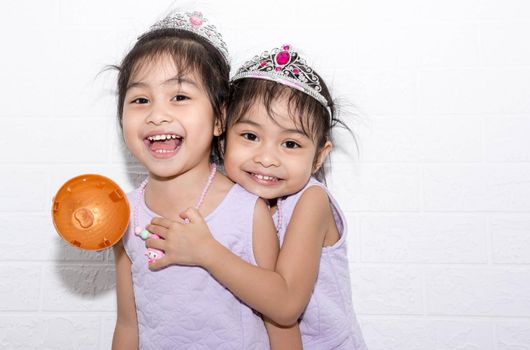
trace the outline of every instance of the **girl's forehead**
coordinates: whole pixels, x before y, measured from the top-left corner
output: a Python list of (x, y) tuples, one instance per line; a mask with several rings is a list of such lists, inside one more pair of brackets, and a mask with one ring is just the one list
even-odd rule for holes
[(288, 98), (280, 97), (272, 100), (270, 106), (267, 106), (263, 99), (256, 100), (251, 105), (247, 114), (251, 118), (258, 115), (263, 120), (267, 120), (280, 126), (291, 129), (294, 128), (303, 129), (304, 124), (308, 122), (307, 117), (303, 115), (289, 104)]
[(162, 82), (171, 79), (176, 78), (186, 82), (191, 82), (200, 87), (202, 87), (202, 83), (195, 69), (191, 67), (187, 67), (183, 64), (178, 62), (168, 54), (164, 54), (162, 55), (145, 57), (139, 60), (134, 66), (129, 81), (141, 81), (155, 78)]
[(259, 112), (257, 113), (251, 109), (245, 114), (240, 117), (236, 122), (236, 124), (246, 125), (250, 125), (260, 129), (265, 130), (269, 133), (277, 135), (295, 134), (313, 141), (311, 137), (307, 133), (301, 122), (298, 118), (287, 113), (268, 113), (265, 107), (259, 108)]

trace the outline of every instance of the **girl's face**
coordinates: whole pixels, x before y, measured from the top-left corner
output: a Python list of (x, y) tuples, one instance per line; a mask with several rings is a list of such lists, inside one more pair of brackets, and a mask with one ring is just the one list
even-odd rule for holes
[[(226, 172), (230, 179), (238, 183), (248, 191), (266, 199), (272, 199), (295, 193), (303, 188), (312, 174), (320, 166), (331, 149), (331, 143), (327, 143), (317, 156), (316, 146), (312, 139), (302, 132), (300, 127), (288, 114), (286, 98), (281, 98), (273, 102), (272, 108), (275, 112), (274, 120), (270, 117), (264, 105), (258, 101), (254, 103), (247, 113), (238, 120), (227, 132), (226, 149), (224, 157), (224, 165)], [(315, 166), (315, 157), (317, 161)]]
[(125, 143), (132, 154), (147, 168), (151, 175), (164, 178), (175, 176), (183, 173), (202, 163), (208, 163), (211, 145), (213, 136), (220, 133), (214, 126), (214, 115), (208, 95), (197, 76), (193, 74), (180, 75), (175, 66), (174, 62), (170, 56), (165, 55), (144, 63), (130, 79), (124, 101), (122, 121)]

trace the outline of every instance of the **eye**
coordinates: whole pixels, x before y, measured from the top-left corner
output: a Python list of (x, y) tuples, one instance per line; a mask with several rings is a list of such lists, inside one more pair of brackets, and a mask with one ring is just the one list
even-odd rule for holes
[(190, 98), (184, 95), (177, 95), (172, 98), (172, 101), (184, 101), (189, 99)]
[(255, 134), (248, 132), (244, 133), (242, 133), (241, 136), (245, 139), (251, 141), (255, 141), (257, 140), (257, 136)]
[(285, 141), (283, 144), (283, 146), (289, 149), (293, 149), (302, 147), (296, 142), (294, 141)]
[(145, 104), (149, 103), (149, 100), (148, 99), (143, 97), (138, 97), (140, 98), (137, 98), (131, 101), (132, 104)]

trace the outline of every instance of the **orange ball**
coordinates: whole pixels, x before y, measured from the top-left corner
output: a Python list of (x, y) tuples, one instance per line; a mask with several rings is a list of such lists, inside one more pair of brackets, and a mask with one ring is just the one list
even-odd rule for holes
[(130, 212), (129, 204), (123, 190), (110, 179), (100, 175), (88, 174), (75, 177), (67, 181), (59, 190), (53, 200), (52, 213), (53, 220), (56, 230), (63, 240), (75, 247), (85, 250), (94, 251), (107, 248), (115, 244), (122, 238), (129, 224)]

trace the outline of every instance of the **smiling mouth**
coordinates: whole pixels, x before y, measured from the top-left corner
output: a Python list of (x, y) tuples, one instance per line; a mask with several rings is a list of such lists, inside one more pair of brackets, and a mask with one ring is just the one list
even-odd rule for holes
[(149, 136), (144, 139), (144, 142), (151, 152), (161, 155), (168, 155), (172, 153), (176, 153), (183, 141), (183, 139), (181, 136), (174, 134), (159, 134), (155, 135)]
[(276, 177), (272, 176), (249, 172), (249, 175), (256, 180), (261, 183), (273, 184), (278, 182), (280, 179)]

